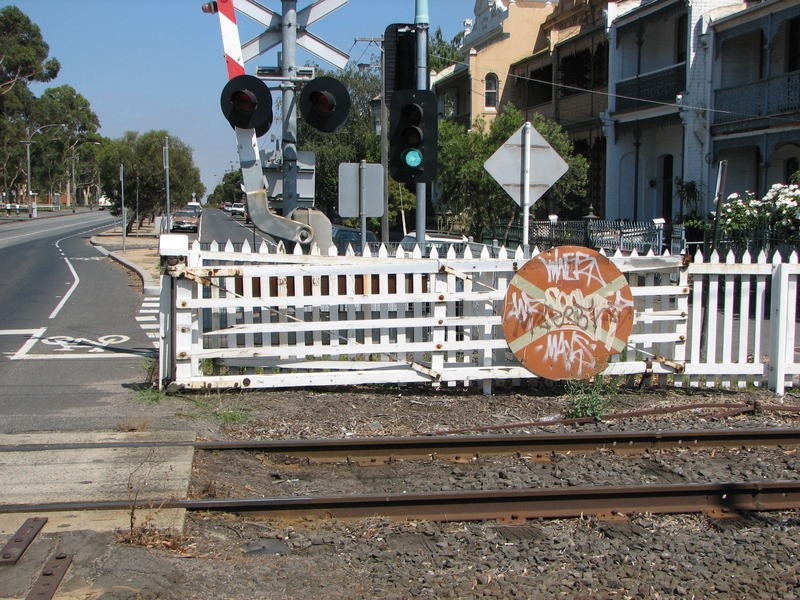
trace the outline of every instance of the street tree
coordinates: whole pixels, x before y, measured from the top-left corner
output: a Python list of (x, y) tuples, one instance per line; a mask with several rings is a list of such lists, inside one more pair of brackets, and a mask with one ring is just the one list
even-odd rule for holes
[[(479, 239), (497, 237), (507, 244), (512, 226), (519, 221), (521, 209), (483, 168), (484, 162), (525, 122), (522, 113), (511, 105), (506, 105), (488, 127), (482, 120), (477, 120), (469, 132), (450, 121), (440, 121), (437, 187), (442, 208), (461, 218), (467, 225), (468, 233)], [(533, 126), (570, 166), (567, 172), (534, 206), (532, 213), (539, 217), (555, 212), (567, 205), (570, 198), (585, 196), (588, 163), (584, 157), (576, 154), (567, 135), (558, 124), (536, 113), (531, 122)]]
[(441, 28), (439, 26), (429, 40), (429, 69), (438, 72), (462, 60), (462, 56), (460, 50), (464, 37), (463, 31), (458, 34), (449, 42), (445, 41), (443, 35)]
[(335, 217), (338, 198), (338, 167), (340, 163), (354, 163), (363, 159), (369, 162), (380, 162), (380, 139), (374, 128), (371, 103), (380, 93), (380, 63), (374, 60), (371, 65), (364, 67), (351, 62), (339, 73), (318, 70), (316, 75), (334, 77), (343, 83), (351, 96), (351, 108), (346, 125), (336, 133), (323, 133), (311, 127), (303, 119), (298, 119), (298, 150), (314, 151), (316, 159), (315, 192), (316, 196), (315, 205), (331, 217)]
[(54, 58), (48, 59), (49, 47), (43, 40), (40, 29), (17, 6), (6, 6), (0, 10), (0, 118), (0, 184), (4, 191), (20, 185), (25, 179), (25, 147), (21, 142), (25, 140), (25, 129), (32, 124), (29, 119), (29, 114), (35, 98), (28, 85), (33, 82), (47, 83), (56, 77), (60, 69), (60, 63)]
[[(170, 200), (171, 210), (185, 205), (192, 200), (192, 193), (201, 198), (206, 190), (200, 179), (200, 169), (194, 165), (192, 149), (176, 137), (169, 136), (168, 132), (161, 130), (152, 130), (143, 134), (127, 131), (122, 138), (110, 140), (102, 145), (98, 154), (98, 163), (102, 193), (112, 201), (112, 214), (121, 214), (120, 166), (124, 165), (124, 188), (126, 211), (132, 213), (135, 209), (138, 191), (139, 225), (146, 219), (165, 214), (166, 208), (166, 175), (163, 162), (163, 150), (165, 138), (169, 137), (169, 159)], [(129, 231), (132, 226), (131, 220), (128, 225)]]
[(42, 137), (32, 149), (38, 159), (32, 162), (32, 175), (35, 181), (42, 182), (46, 188), (62, 192), (70, 188), (73, 159), (76, 167), (76, 184), (86, 185), (96, 180), (96, 170), (95, 149), (91, 147), (99, 144), (101, 139), (97, 131), (100, 124), (97, 115), (92, 111), (89, 101), (69, 85), (46, 89), (40, 97), (34, 100), (31, 108), (29, 121), (34, 124), (28, 130), (33, 131), (38, 124), (56, 124), (57, 128), (49, 130), (48, 135)]
[(213, 192), (208, 197), (207, 204), (211, 206), (215, 206), (222, 208), (223, 204), (227, 202), (231, 203), (243, 201), (242, 182), (242, 174), (240, 169), (227, 171), (224, 175), (221, 182), (215, 187)]

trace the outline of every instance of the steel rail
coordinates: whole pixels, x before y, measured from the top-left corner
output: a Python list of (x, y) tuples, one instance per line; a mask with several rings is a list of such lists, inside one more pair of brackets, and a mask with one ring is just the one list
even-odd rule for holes
[(71, 444), (0, 446), (0, 452), (29, 452), (47, 450), (62, 450), (134, 447), (190, 446), (200, 450), (245, 450), (296, 457), (315, 462), (351, 462), (364, 465), (385, 463), (397, 460), (429, 460), (436, 459), (460, 462), (472, 460), (480, 456), (511, 454), (543, 458), (553, 453), (591, 452), (601, 450), (609, 450), (622, 454), (639, 454), (648, 451), (671, 448), (697, 449), (714, 447), (761, 446), (795, 447), (800, 445), (800, 428), (761, 428), (757, 429), (736, 429), (630, 432), (613, 432), (570, 434), (523, 434), (355, 438), (292, 440), (162, 442), (122, 442)]
[(769, 511), (800, 509), (800, 481), (748, 482), (533, 489), (488, 491), (378, 494), (308, 497), (166, 500), (162, 502), (144, 501), (116, 501), (0, 506), (0, 513), (45, 512), (85, 510), (120, 510), (181, 508), (192, 511), (219, 511), (254, 514), (270, 518), (329, 517), (347, 519), (378, 516), (400, 519), (419, 519), (439, 521), (497, 520), (507, 522), (523, 522), (530, 519), (547, 518), (571, 518), (590, 515), (605, 517), (647, 512), (665, 514), (708, 512)]

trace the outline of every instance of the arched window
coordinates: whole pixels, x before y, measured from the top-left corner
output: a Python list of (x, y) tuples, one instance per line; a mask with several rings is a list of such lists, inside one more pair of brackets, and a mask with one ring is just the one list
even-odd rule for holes
[(493, 73), (488, 73), (485, 78), (485, 108), (490, 109), (496, 109), (497, 107), (498, 77)]

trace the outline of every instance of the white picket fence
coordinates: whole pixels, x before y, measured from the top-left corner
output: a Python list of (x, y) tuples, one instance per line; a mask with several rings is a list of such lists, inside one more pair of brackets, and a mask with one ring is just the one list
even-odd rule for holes
[[(270, 253), (265, 244), (255, 251), (245, 242), (241, 252), (234, 252), (232, 243), (203, 252), (195, 241), (184, 264), (168, 268), (162, 280), (160, 383), (175, 388), (282, 388), (366, 384), (426, 384), (450, 386), (478, 385), (490, 394), (493, 381), (533, 379), (508, 348), (501, 325), (503, 301), (508, 283), (525, 261), (522, 251), (511, 252), (483, 247), (478, 255), (468, 245), (460, 257), (451, 248), (448, 256), (423, 258), (418, 250), (389, 255), (383, 247), (377, 256), (330, 256)], [(711, 387), (767, 386), (782, 394), (800, 372), (795, 356), (798, 261), (795, 253), (784, 263), (778, 253), (771, 261), (762, 253), (754, 262), (747, 255), (738, 263), (730, 253), (722, 263), (714, 253), (707, 262), (699, 253), (690, 263), (682, 256), (633, 255), (610, 257), (631, 284), (636, 309), (634, 328), (625, 351), (613, 358), (603, 374), (629, 377), (633, 381), (680, 386)]]

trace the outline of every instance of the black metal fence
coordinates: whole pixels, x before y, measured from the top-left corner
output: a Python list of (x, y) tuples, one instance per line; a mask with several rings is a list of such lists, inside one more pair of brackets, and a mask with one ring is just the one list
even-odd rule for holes
[[(610, 254), (619, 250), (627, 255), (635, 250), (640, 254), (647, 254), (651, 249), (655, 255), (662, 255), (666, 249), (672, 254), (680, 254), (685, 248), (686, 240), (683, 226), (665, 223), (618, 221), (611, 221), (596, 219), (586, 219), (578, 221), (530, 221), (529, 242), (531, 247), (537, 247), (541, 250), (556, 246), (571, 245), (578, 245), (601, 249)], [(485, 232), (481, 241), (488, 245), (504, 244), (508, 247), (515, 248), (522, 243), (522, 223), (511, 226), (506, 232), (506, 225), (498, 225), (493, 232)]]

